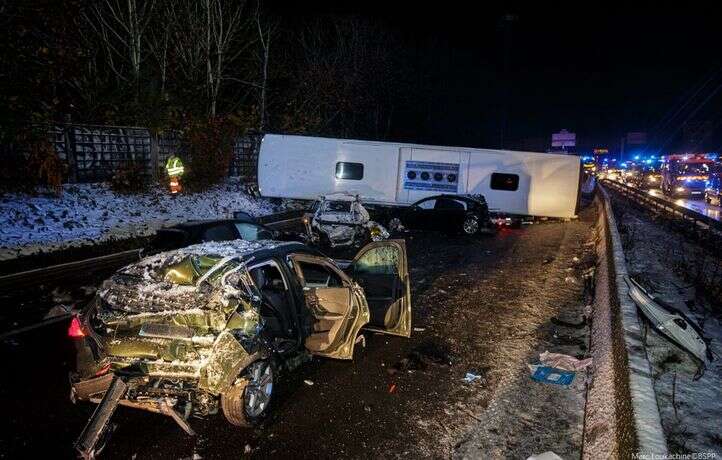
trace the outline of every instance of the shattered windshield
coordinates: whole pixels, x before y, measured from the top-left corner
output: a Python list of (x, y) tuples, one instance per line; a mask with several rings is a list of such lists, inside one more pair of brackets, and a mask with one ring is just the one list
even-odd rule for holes
[(352, 201), (327, 201), (323, 203), (322, 212), (339, 212), (346, 213), (351, 212), (351, 207)]
[[(209, 283), (215, 284), (223, 274), (238, 266), (240, 262), (236, 260), (228, 260), (216, 255), (189, 255), (177, 263), (169, 265), (165, 268), (164, 279), (174, 284), (191, 286), (197, 284), (204, 276)], [(222, 263), (222, 266), (216, 267)]]

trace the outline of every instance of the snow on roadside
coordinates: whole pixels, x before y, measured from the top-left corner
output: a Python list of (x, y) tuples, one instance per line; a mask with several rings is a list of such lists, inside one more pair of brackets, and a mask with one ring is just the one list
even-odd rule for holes
[(631, 210), (620, 215), (619, 226), (625, 230), (622, 234), (623, 244), (630, 274), (635, 277), (651, 292), (682, 312), (702, 328), (705, 337), (711, 339), (710, 347), (715, 357), (699, 380), (693, 380), (699, 364), (688, 354), (651, 328), (647, 332), (646, 350), (653, 368), (654, 386), (670, 453), (713, 452), (719, 455), (722, 451), (722, 436), (719, 423), (722, 418), (722, 326), (721, 317), (712, 313), (704, 292), (698, 292), (675, 271), (676, 257), (693, 258), (697, 252), (682, 237)]
[(280, 210), (267, 200), (253, 198), (245, 193), (243, 183), (237, 179), (230, 180), (198, 194), (182, 194), (173, 198), (165, 189), (154, 189), (144, 194), (124, 195), (113, 192), (107, 184), (65, 184), (62, 196), (31, 196), (19, 194), (6, 195), (0, 198), (0, 261), (41, 252), (89, 245), (110, 240), (152, 235), (158, 228), (194, 219), (231, 218), (234, 211), (245, 211), (255, 216), (265, 215)]

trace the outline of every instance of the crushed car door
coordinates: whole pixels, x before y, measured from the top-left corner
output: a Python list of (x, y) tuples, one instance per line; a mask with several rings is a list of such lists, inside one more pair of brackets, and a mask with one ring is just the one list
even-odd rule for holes
[(348, 277), (325, 258), (306, 254), (292, 254), (290, 258), (303, 290), (306, 305), (314, 320), (314, 329), (305, 342), (305, 346), (312, 354), (339, 359), (351, 359), (356, 337), (359, 331), (369, 320), (369, 311), (360, 289), (354, 285)]
[(404, 240), (388, 240), (368, 244), (360, 250), (349, 267), (352, 279), (363, 288), (370, 312), (370, 320), (367, 328), (385, 333), (409, 337), (411, 330), (411, 310), (410, 283), (405, 245)]

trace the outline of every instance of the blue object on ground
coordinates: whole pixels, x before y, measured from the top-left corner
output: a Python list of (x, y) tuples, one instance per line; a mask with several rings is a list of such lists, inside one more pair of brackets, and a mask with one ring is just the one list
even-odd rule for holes
[(530, 369), (532, 372), (532, 379), (539, 382), (560, 385), (568, 385), (572, 383), (575, 377), (575, 372), (568, 371), (547, 366), (533, 365), (529, 365)]

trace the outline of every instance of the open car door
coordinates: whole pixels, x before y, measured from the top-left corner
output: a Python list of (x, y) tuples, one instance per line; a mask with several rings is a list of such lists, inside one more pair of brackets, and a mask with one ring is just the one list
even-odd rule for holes
[(338, 359), (352, 359), (355, 342), (358, 332), (369, 320), (369, 310), (361, 289), (352, 282), (350, 278), (326, 258), (305, 254), (293, 254), (289, 257), (302, 285), (306, 306), (315, 320), (312, 334), (304, 340), (306, 349), (313, 354)]
[(399, 336), (409, 337), (411, 332), (411, 308), (410, 281), (404, 240), (387, 240), (368, 244), (360, 250), (350, 265), (348, 270), (353, 280), (363, 288), (370, 313), (370, 319), (367, 329)]

